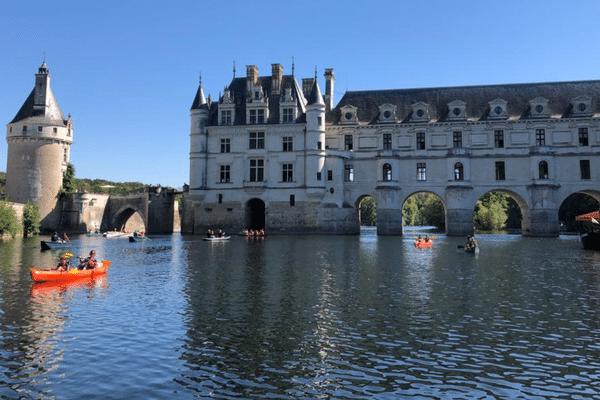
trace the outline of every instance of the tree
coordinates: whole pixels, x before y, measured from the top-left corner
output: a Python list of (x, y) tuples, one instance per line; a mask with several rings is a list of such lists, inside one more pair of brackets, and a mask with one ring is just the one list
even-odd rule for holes
[(371, 197), (365, 197), (360, 203), (360, 215), (361, 219), (360, 224), (366, 226), (375, 226), (377, 218), (377, 213), (375, 200)]
[(15, 237), (19, 230), (20, 225), (18, 219), (17, 215), (15, 211), (10, 204), (6, 201), (0, 201), (0, 235), (9, 234), (13, 237)]
[(445, 209), (443, 203), (439, 197), (432, 194), (428, 194), (423, 208), (421, 212), (426, 225), (434, 226), (441, 231), (445, 231)]
[(57, 195), (58, 200), (63, 200), (69, 195), (75, 192), (77, 188), (77, 182), (75, 178), (75, 170), (73, 165), (69, 163), (66, 169), (63, 174), (63, 179), (62, 186)]
[(498, 230), (504, 227), (504, 225), (507, 219), (507, 214), (504, 207), (502, 206), (501, 202), (492, 202), (488, 203), (488, 206), (483, 205), (483, 201), (479, 200), (476, 209), (474, 217), (474, 222), (476, 230)]
[(26, 236), (37, 233), (39, 232), (40, 224), (40, 218), (39, 211), (38, 207), (33, 204), (29, 202), (25, 206), (23, 212), (23, 235)]

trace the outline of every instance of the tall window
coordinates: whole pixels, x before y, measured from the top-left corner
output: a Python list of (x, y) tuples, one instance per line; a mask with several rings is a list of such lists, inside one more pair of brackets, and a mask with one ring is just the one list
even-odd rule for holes
[(333, 179), (333, 171), (331, 170), (327, 170), (327, 179), (328, 181), (332, 181)]
[(383, 165), (383, 180), (386, 181), (391, 181), (392, 179), (392, 168), (390, 164), (388, 163), (387, 163)]
[(68, 152), (67, 148), (64, 148), (63, 151), (63, 163), (68, 163)]
[(249, 119), (250, 124), (262, 124), (264, 123), (265, 115), (265, 110), (263, 109), (260, 109), (256, 110), (250, 110), (250, 121)]
[(425, 133), (423, 132), (418, 132), (416, 138), (417, 142), (416, 144), (416, 148), (417, 150), (421, 150), (425, 149)]
[(221, 165), (220, 168), (220, 182), (223, 183), (229, 183), (230, 181), (230, 165)]
[(588, 128), (579, 128), (579, 145), (582, 146), (588, 146), (589, 144), (588, 132)]
[(222, 111), (221, 112), (221, 125), (231, 125), (232, 123), (232, 111), (230, 110), (224, 110)]
[(283, 123), (290, 123), (294, 122), (293, 119), (293, 108), (284, 108), (282, 109), (283, 119)]
[(295, 206), (295, 196), (296, 195), (292, 194), (290, 196), (290, 206)]
[(285, 182), (292, 182), (293, 180), (293, 164), (283, 164), (282, 167), (282, 181)]
[(495, 130), (494, 133), (494, 143), (496, 148), (503, 148), (504, 146), (504, 134), (503, 130)]
[(345, 165), (345, 181), (348, 182), (353, 182), (354, 180), (354, 172), (353, 165)]
[(536, 146), (545, 146), (545, 129), (537, 129), (535, 130), (536, 134)]
[(454, 165), (454, 179), (458, 181), (464, 180), (464, 171), (463, 164), (459, 162)]
[(252, 149), (264, 149), (264, 141), (265, 133), (263, 132), (250, 132), (249, 135), (249, 148)]
[(250, 159), (250, 181), (253, 182), (262, 182), (264, 179), (264, 160), (262, 159)]
[(503, 162), (495, 162), (495, 170), (496, 180), (505, 180), (505, 163)]
[(351, 135), (345, 135), (344, 140), (344, 146), (345, 150), (353, 150), (353, 136)]
[(426, 163), (417, 163), (417, 180), (420, 181), (425, 181), (426, 179)]
[(463, 147), (462, 142), (462, 132), (460, 131), (454, 131), (453, 134), (453, 147), (456, 148), (461, 148)]
[(581, 178), (586, 180), (591, 179), (590, 166), (590, 161), (588, 160), (580, 160), (580, 164)]
[(223, 138), (225, 139), (221, 139), (221, 153), (230, 153), (231, 151), (231, 147), (230, 142), (231, 144), (231, 139), (229, 138)]
[(540, 161), (538, 165), (539, 179), (548, 179), (549, 174), (548, 173), (548, 163), (545, 161)]
[(283, 149), (281, 149), (285, 152), (288, 152), (293, 151), (293, 138), (291, 137), (283, 137), (282, 140), (283, 145)]
[(392, 136), (390, 133), (387, 133), (383, 134), (383, 148), (384, 150), (388, 150), (392, 149)]

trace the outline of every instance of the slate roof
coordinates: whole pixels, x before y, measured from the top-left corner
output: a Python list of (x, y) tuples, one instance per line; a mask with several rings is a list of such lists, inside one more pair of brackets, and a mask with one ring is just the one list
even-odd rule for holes
[(34, 88), (16, 115), (10, 123), (18, 122), (28, 118), (37, 117), (45, 121), (52, 123), (66, 123), (63, 113), (51, 90), (48, 88), (47, 99), (47, 107), (43, 110), (34, 110), (34, 104), (35, 88)]
[(430, 107), (430, 114), (431, 120), (441, 122), (446, 121), (448, 117), (448, 103), (458, 100), (466, 103), (466, 116), (468, 120), (484, 121), (488, 119), (490, 109), (489, 102), (498, 99), (507, 100), (507, 112), (511, 119), (524, 119), (531, 118), (529, 101), (539, 97), (548, 99), (548, 113), (553, 116), (572, 117), (572, 99), (584, 95), (592, 97), (592, 114), (600, 113), (600, 81), (575, 81), (571, 82), (556, 82), (450, 87), (357, 91), (346, 92), (337, 105), (327, 116), (327, 122), (335, 124), (340, 121), (341, 113), (340, 108), (347, 105), (357, 107), (357, 117), (360, 122), (367, 123), (376, 123), (380, 111), (378, 107), (387, 103), (395, 105), (397, 120), (403, 122), (409, 122), (412, 111), (411, 105), (418, 102), (427, 103)]

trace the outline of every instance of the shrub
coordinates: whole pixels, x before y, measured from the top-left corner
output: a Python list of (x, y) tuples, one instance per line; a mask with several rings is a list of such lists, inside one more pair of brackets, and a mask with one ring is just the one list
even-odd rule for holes
[(23, 212), (23, 235), (26, 236), (37, 233), (39, 232), (40, 224), (40, 220), (39, 211), (38, 207), (33, 204), (29, 202), (25, 206)]
[(0, 235), (9, 234), (14, 238), (19, 231), (20, 226), (17, 215), (15, 211), (10, 205), (7, 201), (0, 201)]

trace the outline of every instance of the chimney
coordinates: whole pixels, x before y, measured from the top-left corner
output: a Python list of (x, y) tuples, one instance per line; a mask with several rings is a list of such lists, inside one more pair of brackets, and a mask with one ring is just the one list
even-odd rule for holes
[(255, 85), (258, 81), (258, 69), (259, 68), (254, 65), (248, 65), (247, 68), (247, 90), (251, 92), (252, 86), (253, 85)]
[(309, 98), (309, 97), (311, 93), (313, 84), (314, 84), (315, 78), (303, 78), (302, 81), (302, 91), (305, 98)]
[(272, 64), (272, 87), (271, 89), (272, 93), (276, 94), (280, 93), (283, 74), (283, 66), (280, 64)]
[(326, 106), (326, 111), (331, 111), (333, 108), (333, 97), (335, 77), (334, 76), (334, 68), (326, 68), (324, 74), (326, 81), (325, 94), (324, 99)]

